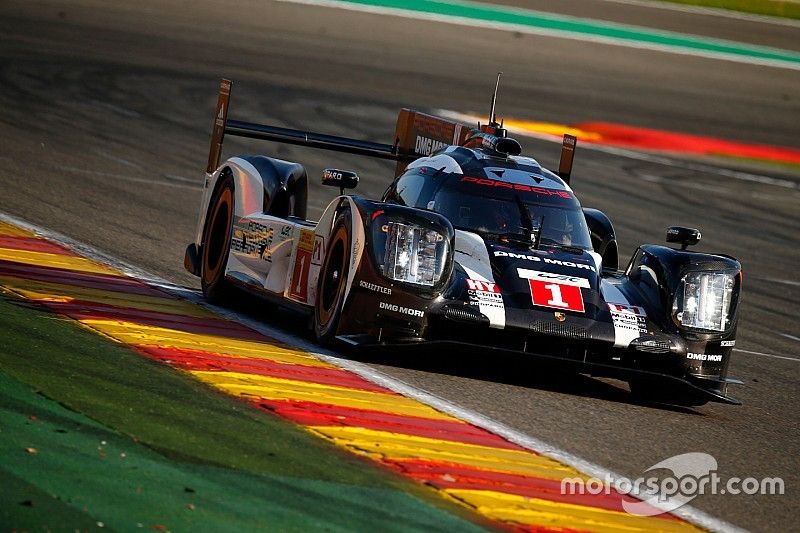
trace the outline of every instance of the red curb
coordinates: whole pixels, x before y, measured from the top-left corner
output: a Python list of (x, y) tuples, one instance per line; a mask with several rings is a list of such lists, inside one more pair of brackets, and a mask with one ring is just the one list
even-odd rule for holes
[(336, 386), (374, 392), (389, 393), (387, 390), (346, 371), (332, 367), (322, 367), (297, 364), (283, 363), (267, 359), (237, 358), (203, 351), (153, 346), (139, 346), (138, 349), (150, 358), (158, 360), (188, 371), (203, 371), (234, 372)]
[(635, 148), (670, 151), (706, 155), (720, 155), (800, 164), (800, 150), (791, 148), (737, 142), (696, 135), (686, 134), (600, 122), (587, 122), (575, 125), (576, 128), (599, 134), (602, 138), (598, 140), (586, 140), (587, 143), (622, 146)]
[(338, 406), (312, 402), (283, 400), (263, 400), (254, 400), (255, 404), (305, 426), (326, 426), (355, 427), (401, 434), (510, 450), (529, 451), (498, 436), (464, 422), (443, 420), (438, 420), (370, 410)]
[(103, 290), (107, 290), (112, 292), (164, 297), (162, 298), (175, 299), (163, 292), (152, 288), (140, 281), (119, 275), (83, 273), (54, 267), (38, 266), (17, 263), (0, 259), (0, 275), (12, 276), (23, 279)]
[[(455, 464), (431, 461), (411, 460), (385, 460), (386, 464), (408, 476), (441, 489), (455, 489), (488, 490), (532, 498), (591, 507), (621, 512), (626, 512), (622, 506), (623, 500), (633, 503), (641, 503), (641, 500), (621, 494), (614, 490), (611, 494), (562, 494), (561, 480), (556, 480), (525, 475), (506, 473)], [(669, 514), (663, 514), (660, 518), (682, 521)]]
[(8, 236), (0, 236), (0, 248), (47, 253), (61, 255), (76, 257), (80, 257), (78, 254), (63, 246), (50, 241), (34, 237)]
[[(77, 300), (68, 302), (42, 302), (47, 306), (76, 320), (112, 320), (130, 322), (142, 325), (164, 328), (189, 333), (223, 336), (227, 338), (236, 340), (273, 341), (242, 325), (226, 320), (207, 317), (195, 317), (171, 313), (131, 308), (122, 308), (114, 305)], [(169, 297), (164, 300), (174, 301)]]

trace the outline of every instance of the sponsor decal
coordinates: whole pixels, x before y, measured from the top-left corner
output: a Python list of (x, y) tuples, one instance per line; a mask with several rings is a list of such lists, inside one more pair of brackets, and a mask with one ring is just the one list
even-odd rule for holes
[(547, 257), (541, 257), (534, 255), (522, 253), (517, 253), (495, 250), (493, 253), (495, 257), (507, 257), (513, 259), (523, 259), (534, 262), (538, 262), (572, 268), (588, 270), (594, 270), (593, 266), (586, 264), (560, 260)]
[(500, 288), (496, 283), (484, 280), (470, 279), (466, 279), (469, 304), (479, 308), (480, 312), (488, 318), (493, 327), (503, 328), (505, 325), (505, 311), (503, 299)]
[(453, 139), (454, 144), (458, 144), (461, 136), (461, 125), (444, 119), (420, 113), (414, 113), (414, 118), (412, 128), (415, 134), (436, 139)]
[(393, 293), (391, 288), (380, 285), (363, 280), (359, 280), (359, 286), (370, 291), (390, 295)]
[(323, 183), (327, 181), (336, 180), (340, 180), (344, 177), (343, 172), (335, 169), (325, 169), (323, 172)]
[(312, 254), (311, 261), (311, 265), (321, 266), (323, 261), (325, 248), (324, 241), (324, 237), (320, 235), (315, 235), (315, 237)]
[(629, 345), (631, 341), (647, 333), (646, 316), (646, 312), (642, 307), (634, 306), (629, 304), (613, 303), (607, 303), (611, 316), (615, 332), (615, 347), (625, 348)]
[(460, 181), (488, 187), (495, 187), (508, 189), (518, 191), (530, 192), (547, 196), (556, 196), (567, 199), (574, 198), (568, 191), (552, 189), (502, 181), (485, 178), (481, 178), (469, 176), (463, 176)]
[(301, 229), (293, 270), (289, 294), (291, 298), (303, 302), (308, 302), (308, 286), (309, 272), (312, 261), (312, 257), (314, 249), (315, 235), (313, 231), (309, 230)]
[(485, 292), (495, 294), (499, 294), (500, 290), (497, 284), (492, 282), (480, 280), (468, 279), (466, 281), (469, 290), (480, 292)]
[(590, 288), (589, 279), (578, 276), (573, 276), (548, 272), (544, 272), (518, 268), (517, 271), (520, 278), (545, 282), (550, 283), (556, 283), (583, 288)]
[(351, 252), (350, 265), (351, 270), (357, 263), (358, 254), (361, 247), (360, 239), (355, 235), (354, 241), (354, 245)]
[(424, 156), (428, 156), (435, 152), (448, 147), (447, 143), (426, 137), (417, 134), (415, 145), (415, 152)]
[(379, 309), (393, 312), (414, 317), (420, 318), (424, 316), (424, 312), (420, 310), (402, 306), (395, 304), (387, 302), (379, 302)]
[(687, 359), (703, 361), (720, 362), (722, 361), (722, 355), (689, 352), (687, 354)]
[(722, 346), (720, 347), (731, 347), (735, 346), (736, 341), (734, 340), (727, 340), (725, 341), (721, 341), (720, 345)]
[(590, 288), (589, 280), (585, 278), (517, 268), (519, 277), (529, 281), (532, 303), (536, 306), (579, 312), (585, 311), (581, 288)]
[(235, 227), (231, 243), (231, 248), (233, 251), (245, 254), (251, 257), (259, 257), (269, 261), (271, 260), (271, 248), (274, 242), (275, 228), (253, 221), (249, 221), (242, 227)]

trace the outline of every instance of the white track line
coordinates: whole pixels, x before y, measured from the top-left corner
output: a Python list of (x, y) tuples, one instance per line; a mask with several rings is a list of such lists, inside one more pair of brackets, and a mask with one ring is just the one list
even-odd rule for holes
[(760, 352), (750, 351), (737, 348), (733, 348), (732, 352), (735, 351), (752, 355), (756, 355), (785, 360), (800, 362), (800, 358), (797, 358), (780, 355), (764, 353)]
[(740, 12), (722, 8), (718, 8), (671, 3), (668, 1), (638, 0), (601, 0), (605, 2), (621, 4), (660, 10), (728, 18), (753, 22), (793, 27), (800, 27), (800, 21), (794, 19), (782, 18), (774, 16)]
[(792, 286), (800, 287), (800, 281), (790, 280), (777, 279), (773, 278), (764, 278), (753, 276), (750, 278), (762, 281), (766, 281), (776, 283), (784, 284)]
[[(0, 220), (19, 226), (41, 236), (58, 242), (89, 258), (106, 264), (128, 275), (158, 287), (175, 296), (195, 303), (224, 317), (247, 326), (269, 337), (304, 350), (324, 361), (347, 370), (383, 387), (426, 404), (438, 410), (498, 435), (514, 443), (572, 467), (599, 479), (611, 479), (613, 483), (630, 480), (605, 468), (475, 412), (464, 408), (450, 401), (376, 370), (363, 363), (346, 359), (303, 338), (278, 329), (231, 310), (212, 305), (205, 301), (198, 291), (179, 286), (60, 233), (45, 229), (13, 216), (0, 212)], [(695, 524), (714, 532), (746, 532), (740, 528), (692, 507), (685, 505), (671, 513)]]
[[(745, 64), (800, 70), (800, 64), (776, 59), (770, 59), (684, 47), (676, 45), (667, 45), (589, 34), (566, 30), (556, 30), (521, 24), (488, 21), (454, 15), (445, 15), (398, 8), (349, 3), (345, 1), (329, 0), (272, 0), (279, 2), (306, 5), (318, 7), (338, 9), (441, 23), (558, 38), (637, 49), (648, 50), (692, 57), (729, 61)], [(542, 12), (535, 12), (539, 14), (556, 16), (561, 19), (571, 19), (579, 21), (588, 21), (581, 18)], [(630, 29), (641, 29), (634, 26), (603, 21), (604, 25)], [(689, 36), (724, 44), (738, 43), (705, 37)], [(675, 32), (647, 29), (652, 33), (659, 33), (665, 35), (682, 35)], [(780, 50), (775, 48), (753, 45), (746, 45), (752, 48), (761, 48), (765, 50)], [(517, 9), (521, 11), (534, 11), (515, 8), (504, 7), (511, 9)]]

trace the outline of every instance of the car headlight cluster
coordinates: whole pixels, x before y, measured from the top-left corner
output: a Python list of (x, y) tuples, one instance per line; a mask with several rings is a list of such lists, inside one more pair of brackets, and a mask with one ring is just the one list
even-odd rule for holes
[(689, 272), (682, 279), (673, 304), (673, 312), (679, 323), (686, 328), (711, 331), (725, 331), (730, 325), (730, 313), (736, 274), (723, 272)]
[(437, 231), (412, 224), (395, 221), (390, 221), (381, 227), (382, 231), (386, 232), (386, 242), (381, 273), (388, 278), (398, 281), (426, 286), (433, 286), (438, 282), (443, 273), (447, 253), (448, 241), (444, 235)]

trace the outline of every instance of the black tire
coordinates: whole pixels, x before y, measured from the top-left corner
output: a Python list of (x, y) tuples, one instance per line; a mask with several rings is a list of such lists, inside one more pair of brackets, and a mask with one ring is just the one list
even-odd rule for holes
[(628, 382), (633, 400), (640, 403), (653, 403), (666, 404), (684, 407), (697, 407), (707, 404), (708, 400), (700, 394), (692, 394), (680, 389), (659, 384), (648, 380), (633, 379)]
[(330, 241), (320, 273), (317, 286), (317, 296), (314, 308), (313, 321), (314, 331), (317, 341), (324, 346), (329, 346), (334, 342), (341, 317), (350, 262), (351, 226), (349, 211), (339, 215), (332, 230)]
[(225, 176), (216, 190), (211, 202), (203, 233), (200, 272), (202, 291), (207, 300), (213, 303), (224, 303), (230, 299), (233, 288), (225, 278), (225, 272), (231, 243), (234, 202), (233, 179), (229, 176)]

